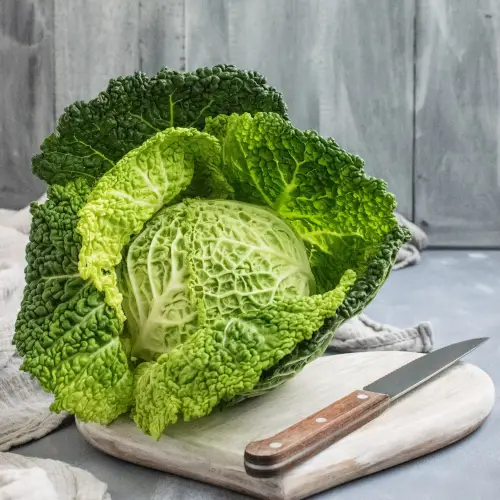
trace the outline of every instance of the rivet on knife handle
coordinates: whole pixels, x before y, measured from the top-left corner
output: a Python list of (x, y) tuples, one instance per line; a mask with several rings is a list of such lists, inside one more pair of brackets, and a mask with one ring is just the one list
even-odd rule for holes
[(269, 477), (274, 476), (323, 449), (372, 420), (382, 412), (389, 405), (390, 399), (388, 395), (373, 392), (357, 390), (334, 403), (273, 436), (262, 440), (249, 443), (246, 448), (244, 458), (246, 471), (249, 475), (257, 477)]

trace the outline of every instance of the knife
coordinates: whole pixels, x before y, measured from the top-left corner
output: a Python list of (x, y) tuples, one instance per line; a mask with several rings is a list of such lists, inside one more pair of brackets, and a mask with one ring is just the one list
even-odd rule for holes
[(486, 341), (488, 337), (467, 340), (452, 344), (422, 356), (408, 363), (359, 390), (353, 392), (269, 438), (249, 443), (245, 449), (244, 458), (245, 469), (248, 475), (256, 477), (271, 477), (279, 474), (325, 448), (361, 427), (378, 416), (398, 398), (411, 391), (452, 365)]

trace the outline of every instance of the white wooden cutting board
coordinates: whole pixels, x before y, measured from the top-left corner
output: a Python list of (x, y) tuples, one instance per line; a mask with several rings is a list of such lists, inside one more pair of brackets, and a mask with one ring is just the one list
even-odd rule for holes
[(399, 400), (378, 418), (277, 478), (261, 479), (248, 476), (244, 471), (243, 454), (248, 442), (270, 436), (354, 390), (358, 389), (420, 355), (400, 352), (371, 352), (322, 357), (308, 366), (290, 382), (266, 395), (196, 421), (177, 424), (168, 428), (165, 435), (157, 442), (139, 431), (128, 417), (122, 417), (107, 427), (77, 422), (79, 430), (91, 444), (104, 452), (128, 461), (246, 493), (253, 496), (270, 500), (292, 500), (305, 498), (315, 493), (429, 453), (459, 440), (478, 428), (491, 411), (494, 403), (494, 386), (488, 375), (477, 367), (462, 362)]

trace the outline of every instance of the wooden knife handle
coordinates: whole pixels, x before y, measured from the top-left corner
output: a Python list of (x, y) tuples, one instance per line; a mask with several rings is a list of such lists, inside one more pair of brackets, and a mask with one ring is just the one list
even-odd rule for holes
[(271, 477), (279, 474), (292, 466), (318, 452), (364, 425), (379, 415), (389, 405), (390, 399), (388, 395), (365, 391), (357, 390), (328, 406), (271, 437), (266, 439), (249, 443), (246, 448), (244, 456), (246, 472), (251, 476), (260, 477)]

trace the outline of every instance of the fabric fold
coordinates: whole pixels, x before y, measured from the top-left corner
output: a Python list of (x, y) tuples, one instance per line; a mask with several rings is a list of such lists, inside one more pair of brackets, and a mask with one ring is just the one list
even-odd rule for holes
[(375, 321), (364, 314), (360, 315), (341, 325), (337, 330), (334, 338), (330, 345), (332, 350), (340, 353), (357, 352), (372, 350), (379, 351), (386, 350), (425, 353), (431, 351), (434, 343), (433, 334), (430, 323), (424, 322), (408, 328), (399, 328)]
[(0, 453), (0, 499), (4, 500), (111, 500), (106, 484), (96, 478), (88, 472), (56, 460), (26, 457), (12, 453)]

